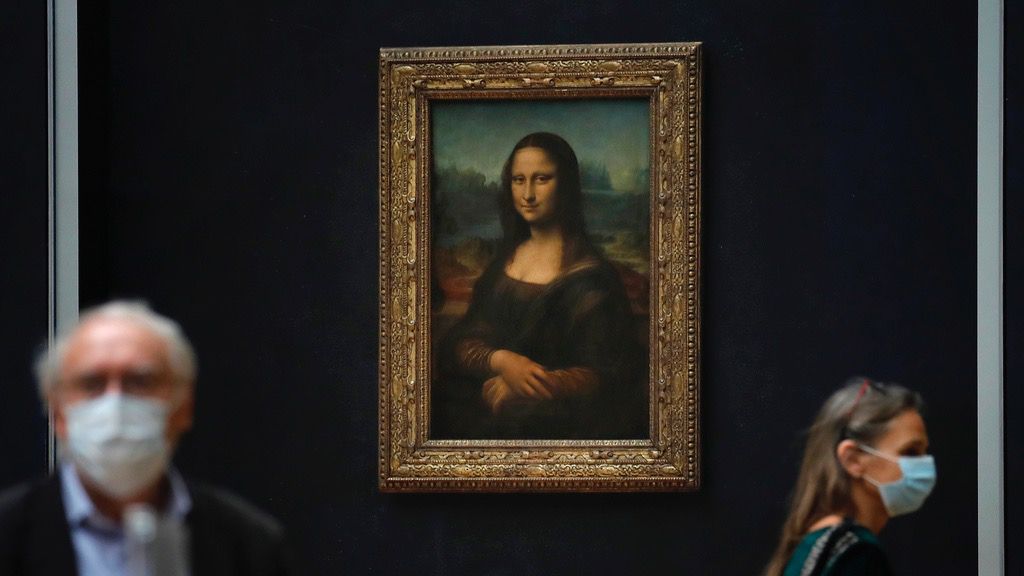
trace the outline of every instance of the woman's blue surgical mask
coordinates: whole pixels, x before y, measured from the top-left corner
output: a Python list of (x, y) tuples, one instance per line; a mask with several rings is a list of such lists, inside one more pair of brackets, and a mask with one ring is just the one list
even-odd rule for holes
[(914, 456), (901, 456), (897, 458), (881, 452), (869, 446), (860, 443), (859, 447), (866, 452), (898, 464), (902, 473), (902, 477), (896, 481), (885, 483), (878, 482), (865, 474), (864, 478), (878, 488), (883, 503), (888, 513), (892, 517), (912, 512), (920, 508), (933, 489), (937, 479), (936, 466), (932, 455)]

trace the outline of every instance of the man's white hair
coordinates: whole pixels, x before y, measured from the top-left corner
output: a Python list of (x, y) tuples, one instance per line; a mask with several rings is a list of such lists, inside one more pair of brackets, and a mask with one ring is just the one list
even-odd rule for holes
[(197, 372), (195, 355), (192, 345), (185, 336), (178, 323), (153, 311), (145, 301), (116, 300), (87, 310), (81, 313), (78, 321), (68, 330), (59, 336), (53, 344), (38, 357), (35, 368), (40, 394), (45, 402), (49, 399), (58, 384), (62, 365), (65, 360), (71, 339), (84, 324), (95, 319), (102, 318), (126, 320), (141, 326), (163, 340), (167, 348), (167, 359), (176, 382), (181, 385), (194, 384)]

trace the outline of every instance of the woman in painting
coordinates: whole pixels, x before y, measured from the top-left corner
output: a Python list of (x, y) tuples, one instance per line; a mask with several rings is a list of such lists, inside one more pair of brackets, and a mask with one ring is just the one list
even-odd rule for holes
[(476, 282), (467, 314), (450, 330), (440, 347), (439, 366), (441, 375), (435, 387), (432, 426), (433, 438), (522, 438), (526, 439), (639, 438), (648, 437), (647, 366), (632, 320), (630, 307), (619, 275), (588, 237), (583, 216), (583, 198), (577, 156), (566, 141), (553, 133), (530, 133), (516, 144), (502, 171), (499, 205), (503, 236), (495, 257)]
[(824, 576), (883, 576), (892, 573), (876, 536), (891, 517), (916, 511), (924, 502), (936, 482), (935, 463), (928, 453), (928, 438), (921, 414), (922, 400), (918, 394), (899, 385), (878, 383), (865, 378), (855, 378), (830, 396), (820, 410), (809, 431), (804, 456), (789, 512), (777, 549), (765, 572), (765, 576), (794, 576), (804, 574)]

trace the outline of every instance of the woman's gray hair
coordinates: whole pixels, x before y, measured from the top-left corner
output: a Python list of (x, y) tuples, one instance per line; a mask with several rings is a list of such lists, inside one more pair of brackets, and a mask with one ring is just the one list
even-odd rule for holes
[(154, 311), (143, 301), (115, 300), (87, 310), (81, 313), (78, 321), (68, 330), (59, 336), (51, 346), (40, 354), (34, 367), (41, 397), (46, 401), (54, 390), (59, 380), (61, 368), (66, 356), (70, 340), (81, 327), (88, 322), (98, 318), (106, 318), (126, 320), (142, 326), (164, 341), (166, 345), (168, 362), (176, 382), (182, 385), (194, 384), (196, 378), (197, 368), (194, 350), (177, 322)]
[(830, 514), (852, 515), (851, 478), (837, 457), (836, 449), (840, 442), (847, 439), (872, 446), (887, 430), (892, 420), (908, 410), (923, 411), (923, 400), (919, 394), (897, 384), (885, 384), (862, 377), (854, 377), (827, 399), (808, 432), (805, 450), (796, 486), (790, 501), (790, 509), (775, 552), (765, 571), (767, 576), (781, 576), (785, 565), (800, 540), (807, 532), (813, 523)]

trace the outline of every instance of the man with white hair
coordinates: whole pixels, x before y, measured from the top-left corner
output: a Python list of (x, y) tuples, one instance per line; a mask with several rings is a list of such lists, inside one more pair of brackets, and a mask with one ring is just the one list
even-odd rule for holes
[(274, 520), (225, 492), (186, 483), (169, 463), (180, 436), (192, 426), (196, 369), (194, 352), (177, 323), (152, 311), (144, 303), (115, 301), (83, 313), (77, 325), (49, 348), (36, 364), (41, 396), (51, 411), (61, 456), (56, 474), (35, 484), (17, 487), (0, 495), (0, 574), (71, 576), (245, 574), (274, 576), (286, 573), (282, 550), (282, 531)]

